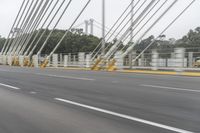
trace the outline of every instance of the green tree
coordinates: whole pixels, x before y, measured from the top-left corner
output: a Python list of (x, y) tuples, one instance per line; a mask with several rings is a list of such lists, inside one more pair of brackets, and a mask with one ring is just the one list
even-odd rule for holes
[[(99, 43), (101, 39), (100, 39), (97, 37), (90, 35), (89, 36), (84, 34), (83, 33), (81, 29), (73, 29), (73, 30), (69, 32), (62, 42), (61, 44), (56, 51), (56, 53), (69, 53), (86, 52), (90, 52), (94, 50)], [(63, 30), (58, 30), (58, 29), (54, 31), (47, 43), (42, 52), (42, 54), (49, 54), (60, 40), (65, 33), (65, 31)], [(46, 32), (44, 36), (43, 36), (36, 49), (34, 52), (35, 54), (39, 50), (50, 32), (50, 30)]]
[(194, 47), (200, 47), (200, 27), (198, 27), (194, 30), (190, 30), (187, 35), (183, 36), (182, 38), (177, 41), (176, 46), (177, 47), (187, 47), (185, 48)]

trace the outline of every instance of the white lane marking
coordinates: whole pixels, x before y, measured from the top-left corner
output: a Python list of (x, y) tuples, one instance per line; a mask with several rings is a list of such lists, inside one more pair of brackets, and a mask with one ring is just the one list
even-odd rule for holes
[(37, 92), (31, 91), (30, 94), (37, 94)]
[(8, 71), (4, 70), (6, 71), (0, 69), (0, 71), (5, 72), (21, 73), (26, 74), (31, 74), (43, 76), (55, 77), (59, 78), (63, 78), (77, 80), (93, 81), (97, 80), (96, 79), (88, 78), (77, 77), (69, 76), (61, 76), (49, 74), (33, 73), (26, 72), (12, 71)]
[(1, 83), (0, 82), (0, 86), (8, 87), (9, 88), (17, 90), (20, 90), (20, 88), (13, 86)]
[(112, 81), (112, 83), (117, 84), (115, 83), (119, 83), (119, 81)]
[(181, 88), (169, 87), (161, 86), (151, 85), (141, 84), (143, 85), (139, 85), (145, 87), (157, 88), (171, 90), (176, 90), (181, 91), (194, 92), (200, 93), (200, 90), (188, 89)]
[(61, 75), (57, 76), (59, 75), (46, 74), (34, 73), (37, 75), (45, 76), (52, 77), (63, 78), (77, 80), (82, 80), (89, 81), (93, 81), (96, 79), (86, 78), (77, 77), (69, 76), (59, 76)]
[(75, 102), (72, 101), (59, 98), (54, 98), (55, 100), (63, 102), (77, 106), (85, 108), (99, 112), (115, 116), (125, 119), (126, 119), (137, 122), (142, 123), (148, 125), (149, 125), (160, 128), (168, 130), (179, 133), (193, 133), (193, 132), (177, 128), (165, 125), (150, 121), (134, 117), (118, 113), (114, 112), (99, 108), (83, 104)]

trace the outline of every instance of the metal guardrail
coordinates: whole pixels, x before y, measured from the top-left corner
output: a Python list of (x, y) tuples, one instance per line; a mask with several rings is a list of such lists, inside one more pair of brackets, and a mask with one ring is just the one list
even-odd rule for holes
[[(117, 69), (142, 69), (161, 70), (166, 70), (187, 71), (200, 71), (200, 50), (198, 53), (197, 48), (193, 53), (192, 51), (188, 52), (187, 50), (183, 50), (182, 49), (182, 53), (176, 53), (181, 51), (181, 50), (179, 51), (175, 49), (173, 52), (160, 53), (154, 50), (150, 51), (148, 51), (140, 56), (137, 60), (134, 60), (140, 52), (133, 52), (124, 58), (120, 57), (120, 52), (116, 54), (113, 58), (116, 62), (114, 64)], [(86, 68), (91, 68), (91, 67), (95, 61), (91, 59), (91, 56), (89, 52), (87, 53), (79, 52), (81, 53), (70, 53), (66, 54), (66, 53), (55, 54), (49, 59), (49, 63), (48, 66), (51, 67), (65, 67)], [(40, 64), (42, 64), (45, 59), (47, 55), (41, 55), (40, 57), (36, 57), (32, 58), (32, 63), (36, 63), (32, 65), (38, 68)], [(10, 66), (11, 61), (10, 63), (11, 58), (15, 58), (17, 57), (7, 56), (0, 56), (0, 60), (1, 64), (9, 64)], [(19, 59), (19, 64), (20, 62), (23, 64), (22, 58), (26, 58), (20, 56)], [(106, 62), (108, 67), (112, 61), (112, 60)], [(96, 60), (98, 59), (97, 57)]]
[[(122, 69), (157, 69), (168, 70), (181, 69), (190, 71), (191, 70), (200, 71), (200, 65), (195, 67), (195, 63), (197, 63), (197, 58), (200, 57), (200, 52), (184, 52), (180, 57), (180, 54), (178, 58), (177, 53), (174, 52), (170, 53), (160, 53), (156, 52), (156, 53), (151, 52), (151, 54), (148, 50), (148, 53), (144, 53), (139, 59), (134, 62), (134, 58), (140, 53), (134, 52), (130, 54), (124, 58), (119, 58), (119, 56), (118, 56), (114, 59), (117, 60), (116, 64), (115, 64), (117, 68)], [(60, 53), (62, 54), (55, 54), (50, 58), (49, 62), (49, 66), (52, 67), (80, 67), (82, 68), (89, 67), (94, 63), (91, 59), (87, 59), (88, 54), (90, 53), (74, 53), (64, 54)], [(40, 64), (45, 58), (45, 55), (42, 55), (39, 59)]]

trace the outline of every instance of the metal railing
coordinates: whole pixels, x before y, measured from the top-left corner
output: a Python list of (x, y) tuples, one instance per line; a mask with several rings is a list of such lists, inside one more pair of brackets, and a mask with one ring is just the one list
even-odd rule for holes
[[(157, 50), (149, 50), (144, 53), (137, 60), (133, 60), (141, 53), (138, 51), (134, 51), (130, 54), (123, 58), (119, 56), (121, 55), (116, 56), (112, 56), (114, 57), (112, 58), (116, 60), (115, 66), (119, 69), (151, 69), (155, 70), (164, 69), (169, 70), (174, 69), (195, 70), (199, 70), (200, 72), (200, 64), (198, 60), (197, 60), (200, 56), (200, 48), (191, 48), (187, 49), (184, 49), (182, 53), (177, 53), (177, 51), (175, 50), (169, 49), (171, 50), (166, 50), (167, 52), (166, 53), (162, 52), (162, 53)], [(91, 67), (94, 62), (91, 58), (90, 54), (89, 52), (85, 53), (81, 52), (82, 53), (67, 53), (69, 54), (64, 53), (58, 54), (54, 54), (49, 60), (49, 67), (80, 67), (82, 68)], [(39, 64), (44, 60), (47, 55), (42, 55), (39, 59)]]

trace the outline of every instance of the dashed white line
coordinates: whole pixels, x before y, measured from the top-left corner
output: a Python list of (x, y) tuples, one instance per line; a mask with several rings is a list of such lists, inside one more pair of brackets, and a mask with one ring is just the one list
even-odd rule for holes
[(115, 83), (119, 83), (119, 81), (112, 81), (112, 83), (117, 84)]
[(79, 77), (67, 76), (62, 76), (58, 75), (60, 76), (51, 74), (46, 74), (34, 73), (37, 75), (46, 76), (50, 77), (63, 78), (77, 80), (82, 80), (89, 81), (93, 81), (96, 79), (86, 78)]
[(31, 91), (30, 94), (37, 94), (37, 92)]
[(143, 85), (139, 85), (145, 87), (157, 88), (169, 90), (174, 90), (181, 91), (194, 92), (200, 93), (200, 90), (188, 89), (181, 88), (171, 87), (161, 86), (151, 85), (141, 84)]
[(177, 128), (165, 125), (150, 121), (134, 117), (123, 114), (118, 113), (103, 109), (87, 105), (79, 103), (64, 99), (60, 98), (54, 98), (55, 100), (67, 103), (73, 105), (81, 107), (95, 111), (107, 114), (114, 116), (120, 117), (121, 118), (126, 119), (137, 122), (142, 123), (148, 125), (149, 125), (160, 128), (175, 132), (180, 133), (193, 133), (193, 132)]
[(70, 76), (62, 76), (58, 75), (48, 74), (34, 73), (22, 72), (17, 71), (13, 71), (1, 70), (0, 68), (0, 71), (5, 72), (11, 72), (18, 73), (31, 74), (43, 76), (53, 77), (62, 78), (68, 79), (79, 80), (91, 81), (95, 81), (97, 79), (89, 78), (76, 77)]
[(20, 90), (20, 88), (13, 86), (1, 83), (0, 82), (0, 86), (8, 87), (9, 88), (17, 90)]

